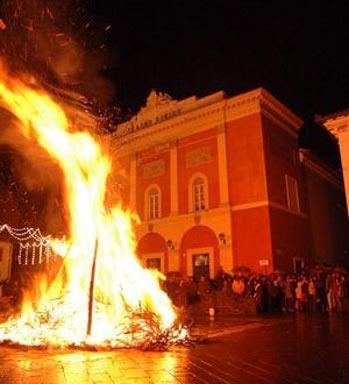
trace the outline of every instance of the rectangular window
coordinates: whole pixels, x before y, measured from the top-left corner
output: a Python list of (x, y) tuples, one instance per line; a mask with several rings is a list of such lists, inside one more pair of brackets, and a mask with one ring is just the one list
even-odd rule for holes
[(194, 187), (194, 205), (195, 211), (205, 210), (205, 198), (204, 194), (205, 192), (203, 183), (199, 183), (201, 184), (195, 184)]
[(298, 181), (294, 178), (286, 174), (285, 178), (286, 184), (287, 204), (288, 208), (291, 210), (295, 212), (300, 212), (299, 191)]
[(202, 275), (206, 278), (204, 279), (209, 279), (210, 273), (209, 257), (209, 253), (200, 253), (198, 254), (193, 254), (192, 258), (193, 266), (193, 276), (195, 281), (199, 281)]
[(146, 268), (151, 269), (158, 269), (156, 270), (161, 271), (161, 259), (159, 258), (147, 258), (146, 261)]
[(304, 260), (303, 258), (295, 257), (293, 259), (293, 264), (294, 272), (298, 274), (302, 272), (304, 267)]
[(149, 219), (155, 219), (159, 218), (159, 195), (158, 193), (154, 193), (149, 195)]

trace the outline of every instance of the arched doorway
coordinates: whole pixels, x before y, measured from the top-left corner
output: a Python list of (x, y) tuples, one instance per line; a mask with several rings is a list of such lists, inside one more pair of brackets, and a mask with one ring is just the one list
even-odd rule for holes
[(181, 269), (183, 274), (189, 276), (193, 276), (195, 280), (199, 280), (201, 275), (208, 279), (212, 279), (217, 272), (219, 261), (219, 253), (217, 237), (213, 231), (209, 227), (203, 226), (194, 226), (184, 234), (181, 244)]
[(153, 268), (157, 269), (163, 273), (168, 273), (168, 250), (165, 239), (161, 235), (157, 233), (148, 233), (141, 238), (138, 243), (137, 249), (137, 253), (142, 262), (145, 267), (149, 268)]

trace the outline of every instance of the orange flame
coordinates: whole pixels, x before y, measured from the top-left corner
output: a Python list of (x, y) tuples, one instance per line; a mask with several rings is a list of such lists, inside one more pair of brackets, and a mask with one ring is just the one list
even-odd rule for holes
[[(127, 344), (137, 345), (150, 330), (145, 321), (137, 328), (137, 332), (130, 332), (133, 326), (132, 313), (147, 311), (156, 315), (159, 329), (163, 331), (172, 326), (176, 316), (169, 298), (160, 288), (159, 277), (149, 270), (142, 268), (135, 254), (135, 241), (132, 229), (132, 215), (116, 206), (109, 210), (105, 206), (106, 181), (111, 169), (111, 159), (103, 153), (101, 148), (88, 132), (71, 132), (70, 122), (64, 111), (46, 92), (31, 85), (24, 80), (11, 77), (2, 64), (0, 70), (0, 102), (2, 106), (16, 116), (20, 123), (24, 135), (37, 141), (61, 166), (65, 179), (65, 193), (70, 213), (70, 237), (68, 241), (52, 240), (53, 250), (63, 257), (64, 273), (59, 273), (50, 287), (41, 282), (39, 297), (34, 305), (31, 298), (27, 295), (19, 317), (9, 319), (5, 324), (0, 325), (0, 340), (7, 340), (26, 345), (51, 345), (58, 346), (92, 344), (115, 346)], [(93, 320), (90, 335), (85, 334), (88, 320), (88, 302), (91, 272), (94, 255), (96, 259)]]

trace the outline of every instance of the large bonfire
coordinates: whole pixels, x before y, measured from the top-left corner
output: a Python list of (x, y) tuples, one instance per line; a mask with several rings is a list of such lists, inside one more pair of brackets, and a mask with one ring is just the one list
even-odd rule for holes
[(28, 346), (79, 346), (92, 345), (112, 347), (141, 345), (165, 334), (169, 337), (183, 337), (183, 330), (173, 335), (176, 315), (170, 300), (160, 287), (159, 276), (141, 266), (136, 256), (131, 214), (123, 210), (117, 205), (111, 208), (106, 208), (105, 199), (107, 178), (111, 170), (111, 160), (90, 133), (72, 130), (71, 123), (64, 110), (44, 89), (27, 77), (13, 77), (2, 63), (0, 69), (0, 105), (16, 117), (23, 133), (28, 139), (37, 141), (61, 167), (64, 175), (65, 193), (70, 219), (68, 240), (53, 239), (51, 245), (54, 251), (63, 258), (63, 267), (50, 285), (43, 278), (35, 292), (26, 292), (20, 314), (0, 325), (0, 340)]

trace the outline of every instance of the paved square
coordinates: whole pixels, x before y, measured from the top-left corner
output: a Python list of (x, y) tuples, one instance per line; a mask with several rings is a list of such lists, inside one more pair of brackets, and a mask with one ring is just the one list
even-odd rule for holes
[(113, 384), (162, 383), (205, 383), (209, 384), (222, 383), (322, 383), (349, 383), (349, 315), (331, 315), (307, 316), (300, 315), (293, 317), (262, 318), (251, 321), (226, 321), (214, 323), (212, 327), (200, 327), (206, 331), (210, 329), (210, 338), (208, 344), (199, 344), (192, 348), (177, 347), (165, 352), (144, 352), (136, 350), (120, 350), (108, 352), (67, 351), (63, 352), (51, 351), (26, 351), (0, 346), (0, 384), (24, 383), (29, 384), (68, 384), (107, 383)]

